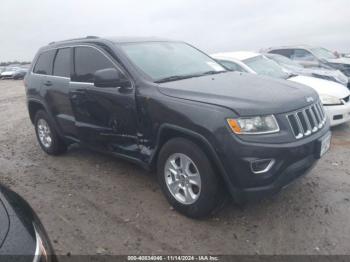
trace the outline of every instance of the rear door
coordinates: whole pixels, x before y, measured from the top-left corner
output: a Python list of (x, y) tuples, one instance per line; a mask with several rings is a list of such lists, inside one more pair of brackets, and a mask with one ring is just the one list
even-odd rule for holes
[(137, 143), (137, 117), (134, 88), (126, 89), (115, 87), (95, 87), (93, 83), (94, 81), (94, 73), (98, 70), (110, 68), (115, 68), (121, 71), (110, 56), (104, 51), (95, 47), (85, 46), (74, 47), (74, 72), (70, 86), (70, 97), (76, 121), (79, 137), (81, 141), (99, 150), (112, 152), (138, 158), (139, 150)]
[(72, 58), (72, 48), (61, 48), (56, 50), (53, 62), (52, 76), (49, 76), (47, 82), (47, 100), (51, 110), (57, 121), (65, 136), (76, 138), (77, 134), (74, 116), (69, 95), (70, 81)]
[[(30, 80), (31, 82), (31, 86), (35, 87), (35, 90), (40, 90), (40, 93), (45, 94), (48, 87), (49, 76), (53, 74), (52, 73), (53, 61), (56, 50), (49, 50), (43, 52), (39, 54), (32, 71)], [(27, 95), (35, 95), (31, 93)]]

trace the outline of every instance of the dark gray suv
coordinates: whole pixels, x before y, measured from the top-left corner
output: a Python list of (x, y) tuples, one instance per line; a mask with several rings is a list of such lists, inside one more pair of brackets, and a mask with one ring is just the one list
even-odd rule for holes
[(220, 207), (227, 192), (239, 203), (279, 190), (293, 180), (309, 171), (323, 154), (328, 150), (330, 143), (329, 125), (318, 96), (312, 89), (295, 83), (228, 71), (203, 52), (183, 42), (159, 39), (131, 38), (108, 38), (89, 37), (52, 43), (39, 50), (25, 79), (29, 116), (34, 125), (40, 147), (49, 154), (55, 155), (65, 152), (69, 144), (76, 143), (129, 160), (149, 170), (156, 170), (161, 188), (168, 200), (177, 210), (190, 217), (203, 217)]

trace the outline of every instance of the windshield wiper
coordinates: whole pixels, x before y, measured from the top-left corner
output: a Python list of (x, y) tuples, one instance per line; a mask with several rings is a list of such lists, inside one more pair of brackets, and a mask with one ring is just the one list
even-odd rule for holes
[(200, 74), (201, 75), (208, 75), (217, 74), (221, 73), (228, 72), (227, 70), (223, 70), (219, 71), (211, 70), (212, 71), (208, 71)]
[(225, 70), (220, 71), (216, 71), (212, 70), (213, 71), (209, 71), (202, 73), (198, 74), (182, 75), (176, 75), (163, 78), (156, 81), (154, 82), (157, 83), (161, 83), (173, 81), (185, 79), (196, 77), (200, 77), (200, 76), (216, 74), (225, 72), (229, 72)]
[(175, 76), (171, 76), (160, 79), (154, 82), (157, 83), (161, 83), (173, 81), (185, 79), (195, 77), (199, 75), (173, 75)]

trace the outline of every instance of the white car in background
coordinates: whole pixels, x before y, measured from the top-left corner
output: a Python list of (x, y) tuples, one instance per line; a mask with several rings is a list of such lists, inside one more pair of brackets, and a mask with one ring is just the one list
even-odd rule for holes
[(2, 73), (1, 71), (0, 78), (3, 79), (13, 79), (17, 72), (18, 71), (22, 69), (18, 67), (6, 67), (3, 71)]
[(296, 75), (286, 73), (280, 65), (261, 54), (252, 52), (228, 52), (222, 53), (213, 54), (212, 57), (230, 70), (250, 73), (288, 80), (289, 81), (297, 82), (313, 88), (319, 95), (321, 101), (325, 108), (330, 121), (331, 126), (338, 125), (350, 121), (350, 91), (343, 85), (330, 81), (313, 77)]

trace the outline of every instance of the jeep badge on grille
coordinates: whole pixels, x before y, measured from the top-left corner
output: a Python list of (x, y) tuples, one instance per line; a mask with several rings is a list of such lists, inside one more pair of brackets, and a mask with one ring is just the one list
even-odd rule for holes
[(314, 101), (313, 97), (306, 97), (306, 100), (308, 103), (311, 102), (309, 103), (313, 102), (314, 102)]

